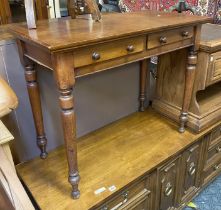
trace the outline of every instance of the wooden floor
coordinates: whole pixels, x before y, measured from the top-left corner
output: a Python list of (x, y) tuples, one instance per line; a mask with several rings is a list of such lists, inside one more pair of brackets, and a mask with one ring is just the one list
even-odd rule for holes
[(113, 185), (117, 188), (115, 192), (129, 183), (138, 178), (146, 172), (151, 170), (158, 165), (175, 155), (175, 154), (194, 142), (198, 138), (203, 135), (206, 131), (199, 135), (193, 134), (187, 131), (183, 134), (178, 133), (178, 126), (160, 116), (150, 109), (142, 113), (135, 113), (129, 116), (85, 136), (79, 139), (78, 150), (79, 169), (81, 177), (80, 187), (81, 195), (80, 199), (74, 201), (70, 197), (70, 186), (67, 180), (67, 165), (63, 146), (50, 153), (48, 158), (44, 160), (37, 158), (29, 162), (21, 164), (17, 166), (18, 172), (21, 177), (33, 195), (41, 209), (67, 209), (82, 210), (91, 208), (95, 204), (101, 202), (103, 199), (112, 194), (108, 189), (99, 195), (95, 195), (94, 191), (102, 187), (108, 188)]

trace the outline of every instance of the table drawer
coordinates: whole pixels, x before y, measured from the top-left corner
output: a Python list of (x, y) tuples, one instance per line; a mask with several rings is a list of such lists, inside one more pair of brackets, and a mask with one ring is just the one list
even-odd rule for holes
[(150, 191), (148, 188), (148, 179), (143, 179), (143, 180), (136, 183), (122, 191), (117, 195), (116, 196), (105, 203), (100, 207), (95, 210), (133, 210), (131, 209), (136, 210), (134, 209), (144, 210), (148, 209), (148, 205), (150, 198)]
[(175, 43), (173, 42), (178, 42), (183, 40), (192, 38), (194, 34), (194, 28), (192, 27), (187, 27), (183, 28), (175, 29), (173, 30), (163, 31), (159, 33), (151, 34), (148, 36), (147, 47), (149, 49), (155, 48), (161, 46), (168, 44)]
[(213, 147), (213, 145), (215, 145), (220, 142), (221, 142), (221, 126), (219, 126), (215, 128), (211, 133), (209, 145), (209, 149)]
[(209, 85), (217, 82), (221, 80), (221, 52), (217, 52), (212, 54), (211, 53), (208, 67), (207, 80), (207, 85)]
[(140, 36), (138, 37), (128, 38), (126, 39), (114, 41), (96, 45), (90, 46), (85, 47), (77, 49), (74, 52), (74, 68), (88, 65), (104, 61), (123, 56), (125, 56), (136, 53), (141, 52), (144, 50), (146, 41), (146, 37), (144, 36)]
[(209, 149), (207, 158), (207, 162), (208, 166), (212, 161), (213, 163), (215, 159), (221, 159), (221, 142), (219, 142), (219, 143), (215, 145), (211, 148)]

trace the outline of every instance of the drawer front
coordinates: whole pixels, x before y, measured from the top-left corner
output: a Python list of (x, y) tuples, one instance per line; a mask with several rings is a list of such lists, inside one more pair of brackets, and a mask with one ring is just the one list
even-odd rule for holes
[(207, 80), (207, 85), (209, 85), (217, 82), (221, 80), (221, 52), (216, 52), (218, 53), (214, 53), (210, 55), (210, 59), (208, 67)]
[(138, 37), (128, 38), (126, 39), (100, 44), (92, 46), (88, 46), (83, 48), (76, 49), (74, 52), (74, 66), (75, 68), (92, 64), (104, 61), (123, 56), (125, 56), (143, 51), (145, 47), (146, 40), (145, 36), (140, 36)]
[(220, 142), (221, 142), (221, 126), (219, 126), (215, 128), (211, 133), (209, 146), (209, 150), (211, 147), (214, 147), (212, 146)]
[(207, 165), (209, 165), (217, 159), (221, 159), (221, 141), (219, 142), (217, 143), (219, 144), (215, 144), (212, 148), (209, 149), (207, 159)]
[(201, 143), (194, 144), (191, 148), (184, 152), (184, 153), (182, 157), (182, 168), (184, 169), (182, 173), (184, 178), (181, 179), (182, 184), (181, 185), (181, 199), (182, 201), (186, 199), (190, 194), (194, 192), (194, 191), (199, 185), (199, 180), (197, 176), (198, 176), (199, 168), (199, 162), (201, 147)]
[(206, 184), (214, 178), (219, 174), (220, 174), (221, 170), (221, 160), (219, 160), (217, 161), (210, 166), (205, 168), (203, 172), (203, 180), (204, 180), (203, 184)]
[(159, 184), (160, 182), (159, 191), (159, 209), (161, 210), (165, 210), (172, 209), (176, 204), (176, 200), (175, 202), (176, 197), (176, 193), (178, 181), (178, 176), (179, 178), (178, 171), (179, 159), (176, 159), (161, 169), (160, 168), (159, 175)]
[(150, 209), (148, 208), (150, 201), (150, 196), (151, 192), (148, 188), (149, 182), (149, 178), (145, 179), (142, 180), (137, 183), (136, 183), (122, 191), (117, 195), (116, 196), (105, 203), (95, 210), (127, 210), (131, 209), (136, 210), (146, 210)]
[(184, 28), (176, 29), (167, 31), (163, 31), (159, 33), (152, 34), (148, 36), (147, 48), (150, 49), (154, 48), (168, 44), (175, 43), (173, 42), (178, 42), (183, 40), (192, 38), (194, 35), (194, 28), (192, 27), (186, 27)]

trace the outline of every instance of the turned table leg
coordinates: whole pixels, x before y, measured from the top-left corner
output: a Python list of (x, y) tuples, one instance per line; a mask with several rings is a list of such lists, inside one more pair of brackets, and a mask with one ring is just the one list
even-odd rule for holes
[(197, 52), (193, 50), (193, 47), (191, 47), (189, 51), (187, 62), (187, 64), (185, 76), (185, 85), (183, 103), (182, 108), (180, 116), (180, 125), (179, 132), (182, 133), (185, 131), (185, 126), (188, 120), (188, 110), (190, 105), (192, 94), (195, 77), (196, 66), (197, 62)]
[[(140, 61), (140, 91), (139, 98), (140, 104), (139, 111), (143, 112), (145, 108), (144, 105), (146, 98), (146, 92), (147, 82), (149, 85), (149, 72), (148, 68), (149, 60), (150, 59), (146, 60), (147, 59)], [(147, 78), (148, 76), (148, 80)]]
[(77, 153), (76, 130), (76, 119), (74, 107), (73, 88), (75, 83), (73, 63), (73, 59), (72, 54), (60, 54), (57, 55), (53, 55), (54, 70), (55, 78), (60, 96), (59, 97), (59, 101), (61, 114), (63, 130), (66, 152), (67, 159), (69, 170), (69, 176), (68, 180), (72, 187), (72, 191), (71, 196), (75, 199), (79, 198), (80, 192), (78, 189), (78, 185), (80, 180), (79, 171), (78, 173)]
[(27, 87), (30, 101), (32, 111), (35, 125), (37, 136), (37, 144), (41, 151), (40, 157), (43, 159), (44, 159), (48, 156), (47, 155), (46, 149), (47, 141), (44, 130), (43, 120), (41, 104), (39, 90), (37, 80), (37, 75), (35, 67), (36, 66), (32, 63), (30, 63), (25, 66), (25, 78), (27, 83)]

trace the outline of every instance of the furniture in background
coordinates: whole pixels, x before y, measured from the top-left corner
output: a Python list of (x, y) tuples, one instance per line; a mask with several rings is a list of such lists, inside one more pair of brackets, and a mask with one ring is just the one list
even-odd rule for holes
[[(199, 132), (219, 121), (221, 117), (221, 94), (220, 96), (221, 88), (221, 44), (220, 40), (221, 30), (221, 26), (212, 24), (205, 24), (202, 28), (202, 32), (200, 44), (200, 48), (198, 58), (199, 62), (196, 69), (196, 75), (190, 107), (189, 120), (187, 126), (196, 132)], [(184, 75), (180, 68), (184, 70), (182, 66), (185, 62), (185, 58), (187, 54), (187, 50), (181, 50), (181, 51), (164, 55), (160, 58), (157, 71), (156, 92), (153, 104), (154, 109), (174, 120), (179, 121), (179, 115), (182, 105), (182, 97), (180, 93), (183, 91), (185, 82), (183, 79)]]
[[(30, 200), (17, 176), (14, 165), (10, 149), (9, 144), (13, 137), (11, 134), (4, 125), (0, 119), (0, 160), (1, 158), (0, 165), (0, 189), (1, 187), (0, 194), (0, 209), (5, 209), (26, 210), (34, 210), (34, 208), (31, 201)], [(6, 205), (8, 206), (3, 206)]]
[[(73, 0), (67, 0), (67, 4), (68, 12), (71, 17), (72, 18), (76, 18), (77, 13), (78, 14), (82, 12), (81, 11), (79, 7), (81, 7), (80, 3), (86, 4), (88, 13), (91, 14), (93, 20), (98, 21), (102, 18), (101, 17), (99, 9), (97, 3), (93, 0), (86, 0), (82, 1), (80, 0), (75, 3), (75, 1)], [(25, 7), (26, 15), (27, 25), (29, 29), (36, 29), (37, 26), (36, 23), (35, 5), (35, 1), (33, 0), (25, 0)], [(40, 0), (39, 2), (40, 5), (38, 7), (36, 4), (37, 14), (38, 15), (40, 15), (41, 19), (47, 19), (48, 17), (48, 13), (47, 16), (43, 14), (46, 14), (46, 10), (48, 7), (48, 6), (45, 0)], [(44, 5), (44, 7), (41, 6)], [(42, 3), (40, 4), (41, 1)]]
[[(38, 23), (40, 27), (30, 33), (26, 26), (22, 24), (13, 25), (11, 29), (18, 39), (18, 43), (21, 60), (25, 68), (25, 73), (29, 95), (36, 127), (37, 135), (37, 143), (41, 151), (41, 158), (46, 158), (47, 154), (46, 149), (47, 140), (44, 130), (40, 98), (37, 80), (37, 75), (35, 63), (42, 65), (53, 71), (60, 96), (59, 97), (64, 135), (69, 169), (69, 181), (72, 186), (72, 196), (78, 199), (80, 194), (78, 187), (80, 177), (78, 170), (77, 154), (76, 127), (73, 96), (73, 90), (76, 78), (132, 62), (141, 60), (140, 106), (140, 110), (144, 112), (145, 90), (147, 71), (147, 59), (153, 56), (162, 54), (182, 48), (188, 48), (189, 50), (186, 72), (186, 83), (183, 95), (183, 106), (180, 119), (180, 132), (184, 132), (184, 126), (188, 119), (188, 110), (194, 81), (195, 69), (197, 58), (196, 54), (198, 50), (201, 25), (211, 20), (207, 17), (203, 17), (161, 13), (153, 12), (141, 12), (131, 14), (122, 14), (116, 13), (103, 15), (103, 22), (94, 22), (85, 18), (68, 20), (64, 20), (66, 24), (61, 20), (47, 21), (42, 21)], [(113, 28), (112, 26), (115, 21), (119, 23)], [(49, 30), (53, 26), (53, 31)]]
[(10, 9), (9, 2), (8, 0), (0, 0), (0, 25), (10, 23), (11, 21), (11, 13)]
[[(12, 139), (13, 141), (13, 137), (4, 125), (0, 119), (0, 178), (0, 209), (7, 209), (30, 210), (35, 210), (31, 202), (24, 189), (17, 176), (9, 144)], [(12, 90), (3, 79), (0, 78), (0, 117), (3, 117), (17, 107), (18, 102), (16, 96)]]

